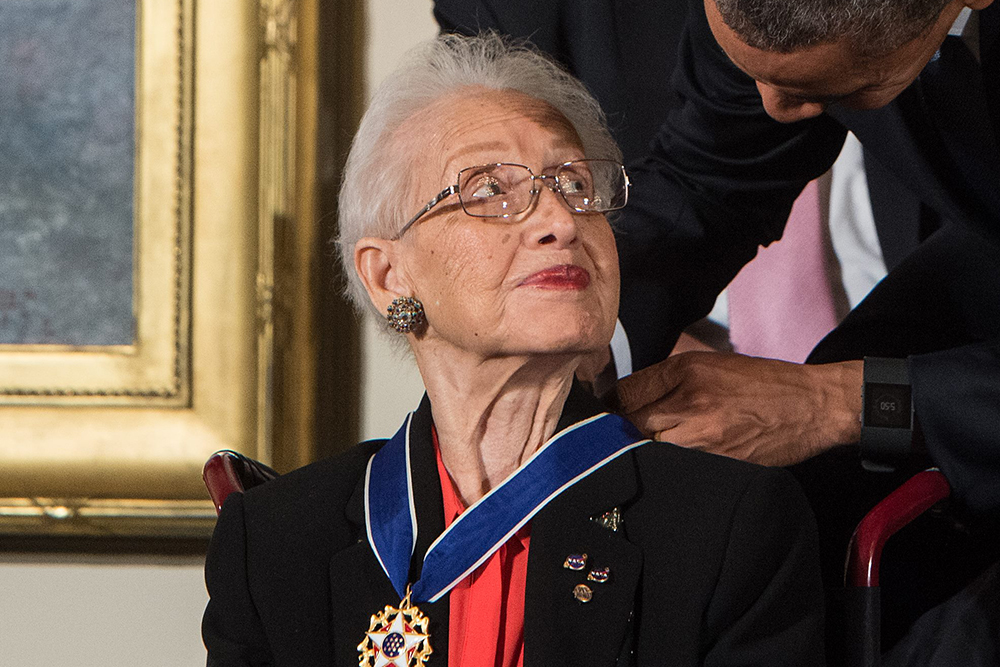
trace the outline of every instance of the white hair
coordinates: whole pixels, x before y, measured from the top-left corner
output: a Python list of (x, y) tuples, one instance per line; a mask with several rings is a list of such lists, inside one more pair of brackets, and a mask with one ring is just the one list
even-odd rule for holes
[(394, 141), (394, 132), (403, 123), (441, 98), (472, 88), (515, 91), (546, 102), (562, 114), (575, 129), (587, 157), (621, 160), (621, 153), (607, 129), (605, 117), (598, 103), (580, 82), (530, 45), (490, 32), (473, 37), (444, 35), (416, 46), (406, 53), (400, 66), (376, 89), (352, 143), (344, 171), (339, 200), (339, 252), (347, 277), (346, 294), (358, 310), (373, 308), (354, 266), (354, 247), (358, 240), (367, 236), (391, 239), (414, 213), (409, 196), (410, 166), (420, 155), (406, 153), (421, 150), (408, 142)]

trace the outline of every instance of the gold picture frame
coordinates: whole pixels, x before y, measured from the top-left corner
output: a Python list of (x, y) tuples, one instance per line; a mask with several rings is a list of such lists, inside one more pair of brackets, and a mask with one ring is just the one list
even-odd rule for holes
[[(201, 467), (212, 452), (231, 448), (285, 469), (303, 463), (311, 456), (309, 383), (274, 396), (275, 347), (279, 345), (282, 363), (308, 366), (310, 337), (297, 333), (275, 342), (275, 266), (298, 261), (296, 254), (316, 245), (308, 230), (297, 233), (297, 246), (275, 251), (276, 225), (293, 225), (297, 214), (311, 215), (309, 184), (296, 181), (296, 126), (314, 126), (310, 113), (297, 107), (296, 35), (302, 9), (315, 11), (315, 1), (271, 0), (137, 0), (135, 75), (134, 344), (78, 347), (42, 345), (0, 345), (0, 547), (3, 536), (208, 537), (216, 515), (201, 480)], [(298, 313), (282, 308), (278, 319), (310, 331), (309, 305)], [(274, 439), (275, 404), (284, 423), (296, 439)], [(307, 293), (312, 276), (305, 268), (291, 276)], [(278, 294), (299, 292), (296, 285), (283, 285)]]

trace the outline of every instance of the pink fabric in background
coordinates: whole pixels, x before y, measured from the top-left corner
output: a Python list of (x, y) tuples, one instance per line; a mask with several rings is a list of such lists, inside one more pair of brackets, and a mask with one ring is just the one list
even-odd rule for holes
[(728, 287), (730, 339), (736, 351), (743, 354), (800, 362), (804, 361), (815, 345), (838, 324), (837, 310), (832, 277), (839, 279), (839, 271), (831, 268), (828, 258), (831, 254), (817, 181), (811, 181), (795, 202), (782, 238), (768, 247), (760, 249), (755, 259), (744, 267)]

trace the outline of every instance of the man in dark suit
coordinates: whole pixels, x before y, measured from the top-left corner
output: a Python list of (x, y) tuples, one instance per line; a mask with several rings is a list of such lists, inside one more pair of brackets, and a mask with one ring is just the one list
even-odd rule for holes
[[(841, 12), (845, 3), (792, 0), (691, 0), (662, 124), (646, 158), (630, 168), (635, 187), (618, 236), (623, 278), (622, 317), (635, 368), (651, 367), (621, 384), (621, 400), (633, 419), (664, 439), (763, 463), (788, 464), (819, 457), (796, 468), (818, 512), (826, 543), (841, 546), (864, 509), (918, 466), (939, 465), (952, 483), (957, 504), (979, 518), (996, 514), (1000, 504), (1000, 159), (997, 147), (1000, 112), (1000, 7), (989, 0), (877, 3), (852, 18)], [(684, 354), (663, 362), (682, 328), (709, 311), (716, 296), (761, 245), (779, 238), (792, 201), (805, 183), (830, 167), (849, 128), (861, 139), (879, 180), (902, 182), (920, 202), (883, 216), (887, 198), (872, 194), (890, 276), (816, 349), (810, 367), (736, 356)], [(666, 43), (678, 16), (659, 2), (655, 13), (634, 3), (544, 3), (524, 12), (481, 1), (472, 20), (468, 2), (438, 0), (436, 12), (442, 25), (492, 27), (531, 38), (566, 61), (597, 93), (613, 121), (630, 110), (627, 103), (618, 108), (604, 88), (663, 75), (662, 43), (642, 37), (662, 28)], [(862, 434), (862, 392), (867, 369), (869, 402), (888, 384), (892, 400), (875, 402), (896, 408), (906, 419), (891, 422), (871, 409)], [(896, 476), (863, 471), (857, 445), (862, 439), (862, 454), (870, 467), (897, 467)], [(842, 552), (829, 548), (827, 571), (837, 572)], [(642, 56), (646, 40), (660, 47), (661, 58)], [(614, 75), (594, 83), (602, 64)]]
[[(969, 2), (979, 27), (980, 63), (960, 37), (945, 39), (965, 2), (954, 1), (893, 38), (901, 42), (888, 51), (866, 53), (848, 37), (813, 36), (806, 45), (749, 46), (730, 26), (714, 1), (693, 8), (674, 81), (684, 101), (663, 126), (646, 161), (635, 173), (635, 205), (624, 219), (620, 247), (626, 277), (621, 317), (638, 367), (656, 363), (667, 354), (678, 325), (706, 311), (715, 295), (757, 247), (780, 236), (787, 209), (802, 183), (826, 169), (851, 128), (874, 157), (899, 175), (946, 223), (926, 238), (819, 349), (813, 359), (824, 361), (859, 360), (861, 356), (909, 358), (916, 421), (932, 457), (948, 475), (959, 497), (976, 510), (1000, 506), (1000, 456), (991, 467), (981, 466), (1000, 424), (1000, 401), (980, 401), (979, 397), (997, 396), (997, 237), (1000, 236), (1000, 154), (996, 151), (997, 87), (989, 85), (1000, 63), (994, 62), (999, 41), (998, 9), (988, 2)], [(720, 443), (702, 431), (725, 431), (735, 413), (776, 427), (759, 437), (749, 437), (731, 455), (769, 463), (794, 463), (838, 445), (858, 442), (860, 431), (862, 363), (855, 361), (825, 367), (822, 370), (746, 359), (700, 359), (700, 367), (686, 370), (682, 364), (645, 375), (648, 386), (670, 373), (686, 392), (714, 398), (719, 412), (696, 423), (670, 398), (638, 414), (651, 431), (709, 450)], [(763, 387), (789, 399), (750, 407), (728, 391), (735, 378), (727, 380), (720, 372), (751, 378), (757, 393)], [(666, 385), (640, 387), (644, 378), (626, 387), (626, 403), (653, 398)], [(808, 424), (809, 413), (824, 414), (822, 423)], [(871, 452), (874, 459), (893, 453)]]
[[(623, 399), (634, 420), (668, 440), (764, 463), (785, 464), (814, 459), (796, 468), (819, 516), (829, 577), (839, 570), (841, 554), (830, 545), (843, 545), (865, 508), (917, 467), (937, 464), (950, 480), (957, 510), (967, 510), (973, 524), (996, 517), (1000, 504), (1000, 158), (996, 140), (1000, 118), (1000, 7), (989, 2), (943, 2), (912, 19), (863, 46), (848, 36), (808, 35), (805, 25), (763, 26), (804, 43), (768, 44), (769, 36), (741, 18), (739, 3), (707, 1), (703, 12), (693, 4), (674, 82), (684, 102), (665, 124), (642, 168), (634, 170), (637, 204), (624, 219), (620, 242), (625, 293), (621, 315), (638, 367), (655, 363), (667, 353), (678, 326), (705, 311), (716, 294), (759, 244), (778, 238), (791, 200), (805, 181), (827, 168), (836, 155), (846, 128), (854, 131), (872, 157), (899, 176), (943, 222), (921, 229), (919, 244), (814, 352), (807, 366), (733, 356), (679, 356), (635, 376), (623, 386)], [(972, 573), (997, 554), (969, 548), (971, 559), (957, 568)], [(860, 458), (871, 468), (898, 467), (898, 475), (881, 476), (862, 470)], [(883, 403), (903, 415), (897, 422), (877, 413)], [(955, 587), (927, 596), (925, 606)], [(838, 25), (833, 14), (822, 25)], [(955, 22), (965, 15), (964, 31)]]
[[(995, 410), (976, 411), (977, 394), (943, 385), (926, 375), (966, 384), (985, 373), (978, 387), (995, 390), (997, 327), (995, 253), (1000, 227), (1000, 171), (996, 147), (999, 10), (988, 0), (944, 0), (885, 36), (902, 42), (887, 50), (870, 44), (865, 52), (846, 35), (805, 34), (806, 43), (757, 48), (745, 44), (712, 1), (692, 0), (673, 82), (677, 98), (664, 98), (665, 119), (646, 159), (634, 171), (635, 190), (618, 235), (625, 278), (622, 315), (636, 369), (664, 360), (681, 329), (708, 311), (716, 295), (761, 245), (778, 238), (797, 190), (832, 164), (848, 128), (854, 130), (877, 161), (891, 169), (949, 224), (923, 222), (922, 241), (934, 239), (937, 252), (924, 247), (870, 299), (816, 355), (823, 360), (858, 358), (850, 348), (868, 344), (865, 355), (921, 356), (911, 360), (917, 419), (931, 450), (964, 500), (979, 509), (1000, 504), (997, 474), (982, 474), (964, 465), (971, 454), (941, 445), (963, 423), (973, 452), (990, 440), (984, 430), (1000, 424)], [(593, 87), (614, 89), (619, 82), (587, 73), (605, 62), (610, 70), (655, 79), (672, 69), (671, 48), (660, 47), (625, 68), (616, 59), (642, 55), (643, 37), (625, 43), (609, 27), (627, 19), (634, 30), (656, 28), (665, 17), (629, 13), (627, 3), (576, 12), (550, 2), (521, 17), (476, 15), (477, 25), (529, 36), (547, 50), (573, 58), (573, 70)], [(752, 364), (758, 388), (772, 374), (776, 385), (788, 385), (796, 375), (800, 401), (836, 388), (854, 400), (815, 400), (834, 427), (809, 426), (750, 440), (735, 455), (764, 462), (790, 463), (837, 445), (857, 442), (862, 381), (860, 362), (825, 372), (776, 364)], [(684, 444), (712, 449), (718, 443), (692, 432), (698, 429), (668, 400), (641, 414), (650, 428)], [(955, 20), (967, 5), (978, 25), (978, 53), (955, 59), (936, 56)], [(680, 365), (671, 372), (718, 401), (718, 412), (702, 417), (707, 423), (728, 412), (728, 382), (697, 382), (697, 370)], [(455, 2), (439, 1), (435, 12), (444, 27), (470, 29), (467, 15), (455, 21)], [(629, 99), (609, 91), (602, 96), (612, 120), (629, 114)], [(628, 406), (653, 397), (633, 383), (624, 392)], [(558, 43), (573, 22), (588, 22), (571, 43)], [(883, 343), (862, 343), (878, 326), (855, 321), (878, 318)], [(950, 90), (951, 79), (979, 77), (958, 94)], [(963, 251), (960, 266), (944, 266), (948, 248)], [(983, 278), (948, 287), (968, 271)], [(722, 2), (738, 18), (742, 3)], [(641, 137), (644, 131), (630, 126), (624, 138)], [(715, 357), (700, 364), (702, 369), (724, 361)], [(745, 412), (763, 418), (762, 405)], [(784, 424), (802, 421), (786, 412)], [(948, 350), (980, 343), (976, 349)], [(969, 419), (956, 415), (965, 406)], [(762, 3), (780, 7), (785, 0)]]

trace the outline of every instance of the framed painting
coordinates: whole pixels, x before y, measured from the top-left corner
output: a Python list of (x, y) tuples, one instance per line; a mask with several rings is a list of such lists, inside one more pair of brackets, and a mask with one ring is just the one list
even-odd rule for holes
[[(235, 449), (266, 462), (302, 462), (300, 453), (274, 449), (275, 266), (296, 260), (275, 250), (276, 226), (294, 223), (299, 191), (295, 188), (296, 74), (295, 68), (296, 4), (288, 0), (211, 0), (1, 0), (0, 45), (6, 65), (0, 73), (0, 215), (0, 547), (4, 536), (205, 537), (214, 525), (214, 512), (200, 479), (201, 464), (217, 449)], [(281, 351), (283, 360), (297, 355), (294, 340)], [(308, 313), (285, 312), (287, 320), (307, 318)], [(306, 449), (308, 437), (293, 446)]]

